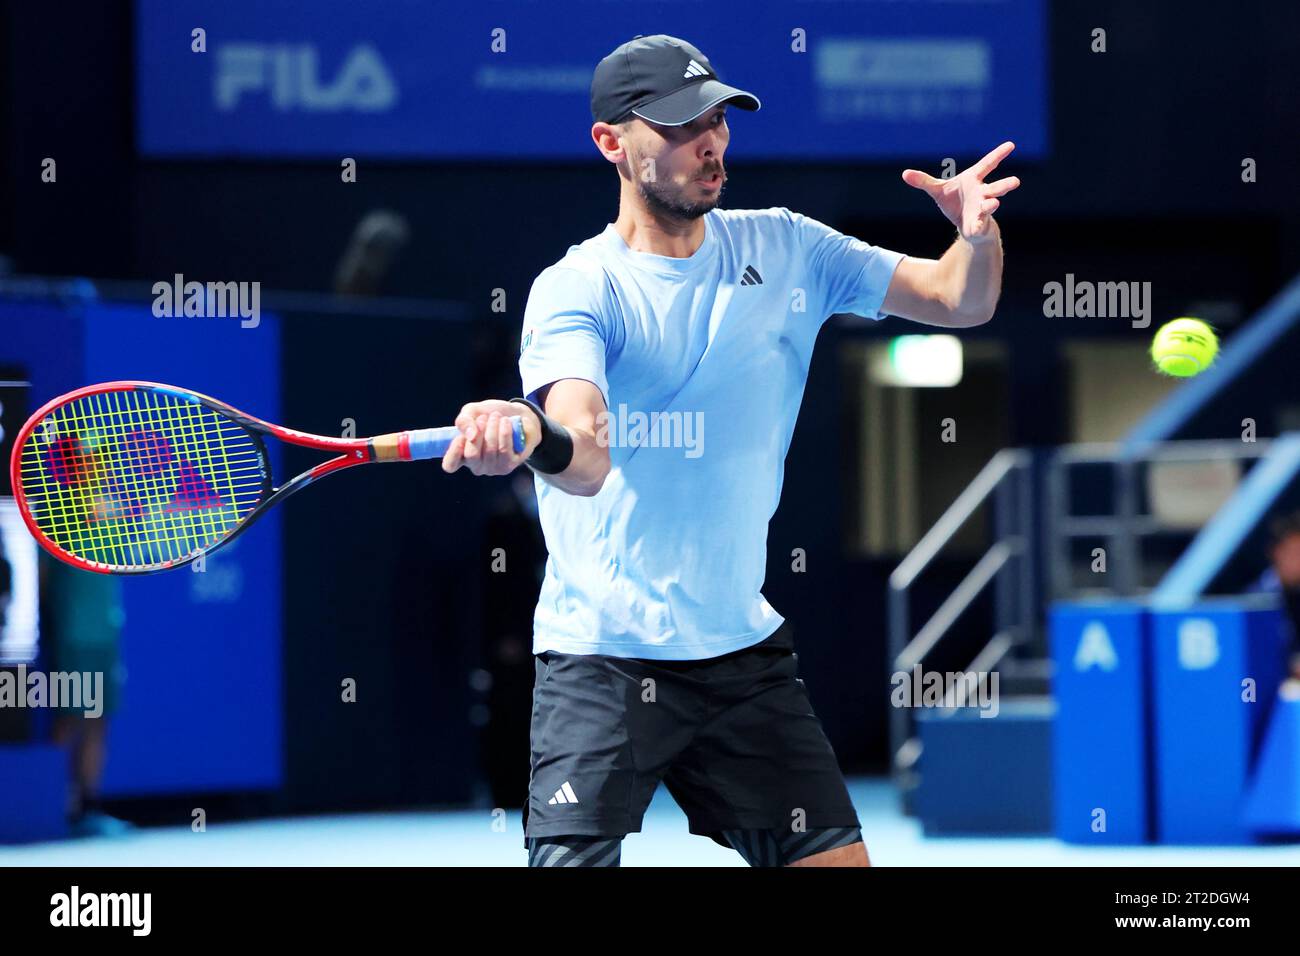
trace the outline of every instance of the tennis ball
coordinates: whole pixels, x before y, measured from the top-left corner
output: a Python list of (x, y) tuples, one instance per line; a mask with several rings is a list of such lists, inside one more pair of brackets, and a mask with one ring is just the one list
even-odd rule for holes
[(1181, 317), (1170, 321), (1159, 328), (1152, 342), (1150, 354), (1157, 369), (1164, 374), (1176, 377), (1189, 377), (1199, 374), (1212, 364), (1218, 352), (1218, 340), (1215, 333), (1208, 324), (1196, 318)]

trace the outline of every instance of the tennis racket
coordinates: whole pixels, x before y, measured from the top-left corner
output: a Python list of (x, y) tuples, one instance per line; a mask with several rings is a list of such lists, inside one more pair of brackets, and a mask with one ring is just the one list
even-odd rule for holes
[[(362, 464), (441, 458), (459, 432), (455, 426), (398, 432), (370, 438), (344, 439), (307, 434), (260, 420), (213, 398), (187, 390), (150, 382), (120, 381), (85, 387), (52, 400), (33, 414), (16, 436), (10, 466), (14, 494), (25, 524), (40, 544), (58, 559), (89, 571), (114, 574), (144, 574), (182, 567), (232, 541), (268, 509), (326, 475)], [(337, 454), (276, 487), (264, 437), (268, 436), (296, 445)], [(524, 450), (522, 421), (513, 417), (515, 452)]]

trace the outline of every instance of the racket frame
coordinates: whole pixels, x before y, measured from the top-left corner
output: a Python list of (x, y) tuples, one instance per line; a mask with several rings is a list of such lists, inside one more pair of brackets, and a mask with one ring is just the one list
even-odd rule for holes
[[(133, 575), (153, 574), (186, 566), (231, 542), (273, 506), (325, 476), (347, 468), (368, 463), (410, 461), (409, 431), (367, 438), (345, 439), (306, 433), (271, 423), (239, 410), (224, 402), (193, 390), (147, 381), (124, 380), (85, 386), (52, 399), (31, 415), (16, 435), (10, 462), (11, 487), (21, 515), (29, 531), (47, 551), (60, 560), (84, 570), (104, 574)], [(30, 512), (21, 477), (22, 451), (32, 432), (56, 409), (75, 400), (103, 393), (141, 390), (162, 393), (174, 398), (199, 404), (230, 419), (245, 429), (254, 441), (262, 467), (262, 488), (260, 500), (229, 533), (194, 554), (143, 567), (108, 565), (79, 557), (61, 548), (39, 527)], [(338, 454), (297, 475), (280, 487), (274, 487), (269, 454), (263, 435), (268, 435), (289, 444)]]

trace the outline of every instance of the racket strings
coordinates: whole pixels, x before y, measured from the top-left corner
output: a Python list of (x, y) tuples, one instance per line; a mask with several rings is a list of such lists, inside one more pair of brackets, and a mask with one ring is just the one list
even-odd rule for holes
[(82, 396), (52, 410), (32, 431), (24, 444), (19, 475), (33, 520), (56, 546), (77, 557), (117, 568), (144, 568), (188, 558), (226, 537), (261, 500), (265, 481), (265, 460), (260, 446), (240, 424), (203, 405), (173, 395), (147, 390), (124, 390)]
[[(144, 410), (139, 393), (90, 396), (90, 414), (84, 409), (62, 409), (45, 427), (59, 437), (60, 446), (49, 456), (57, 493), (49, 510), (50, 524), (60, 544), (103, 552), (106, 547), (128, 552), (112, 556), (122, 563), (148, 563), (178, 556), (199, 540), (221, 533), (228, 522), (220, 520), (220, 512), (197, 510), (183, 517), (172, 516), (171, 528), (163, 528), (156, 519), (160, 501), (165, 511), (177, 511), (177, 506), (215, 506), (218, 500), (195, 500), (194, 487), (203, 487), (194, 463), (201, 462), (203, 446), (213, 444), (212, 428), (197, 422), (192, 410), (187, 415), (178, 404), (166, 410), (169, 428), (151, 427), (149, 411), (157, 418), (158, 409)], [(58, 468), (59, 460), (73, 457), (76, 468)], [(114, 432), (120, 440), (117, 456), (111, 453)], [(81, 556), (103, 559), (102, 554)], [(70, 470), (74, 480), (65, 480)]]

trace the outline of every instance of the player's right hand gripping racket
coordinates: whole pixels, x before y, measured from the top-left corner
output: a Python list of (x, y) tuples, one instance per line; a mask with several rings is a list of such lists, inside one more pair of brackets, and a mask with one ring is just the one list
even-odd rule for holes
[[(365, 463), (421, 460), (441, 457), (459, 432), (454, 426), (400, 432), (370, 438), (344, 439), (306, 434), (263, 421), (212, 398), (183, 389), (149, 382), (121, 381), (84, 387), (55, 399), (34, 413), (16, 437), (11, 460), (12, 487), (22, 516), (38, 542), (58, 559), (90, 571), (119, 574), (150, 573), (184, 566), (234, 539), (266, 510), (327, 474)], [(293, 444), (338, 454), (277, 487), (273, 480), (264, 435)], [(521, 418), (513, 417), (515, 452), (525, 447)]]

